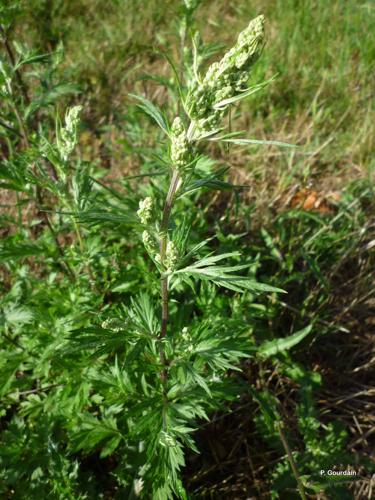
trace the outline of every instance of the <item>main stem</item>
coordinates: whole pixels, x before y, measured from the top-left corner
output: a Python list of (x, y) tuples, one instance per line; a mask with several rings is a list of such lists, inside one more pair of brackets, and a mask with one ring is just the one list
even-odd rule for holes
[[(174, 197), (179, 183), (179, 175), (176, 169), (173, 172), (169, 188), (164, 207), (160, 229), (160, 260), (163, 267), (163, 271), (165, 271), (164, 264), (166, 253), (168, 234), (168, 226), (174, 201)], [(167, 361), (164, 348), (162, 341), (166, 337), (169, 315), (168, 292), (168, 277), (163, 273), (161, 277), (162, 318), (161, 327), (159, 336), (160, 344), (160, 361), (163, 368), (161, 374), (162, 383), (165, 385), (167, 378)]]

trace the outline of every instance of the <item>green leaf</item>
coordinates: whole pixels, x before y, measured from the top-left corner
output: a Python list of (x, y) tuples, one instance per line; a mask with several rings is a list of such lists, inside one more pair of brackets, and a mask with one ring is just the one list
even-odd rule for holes
[(239, 257), (239, 252), (232, 252), (219, 255), (206, 257), (195, 263), (182, 269), (175, 271), (172, 275), (181, 274), (187, 276), (192, 276), (202, 280), (212, 281), (215, 285), (227, 288), (234, 291), (243, 292), (246, 290), (256, 292), (272, 292), (285, 293), (283, 290), (266, 284), (260, 283), (249, 277), (233, 274), (233, 271), (238, 271), (250, 267), (250, 264), (243, 264), (232, 266), (221, 266), (215, 264), (218, 262), (229, 257)]
[(144, 97), (133, 94), (128, 94), (132, 97), (140, 101), (143, 104), (136, 104), (141, 110), (152, 118), (167, 135), (169, 135), (167, 122), (162, 113), (153, 103)]
[(264, 88), (269, 84), (274, 81), (277, 75), (275, 75), (268, 80), (267, 80), (261, 83), (248, 88), (248, 89), (237, 95), (231, 98), (225, 99), (219, 102), (214, 105), (214, 109), (222, 109), (233, 103), (243, 99), (255, 93)]
[(97, 207), (79, 212), (75, 213), (61, 212), (56, 213), (63, 213), (74, 216), (81, 222), (91, 226), (107, 224), (112, 225), (118, 226), (120, 224), (135, 224), (139, 222), (137, 218), (120, 207), (110, 206), (106, 208), (99, 205)]
[(24, 243), (14, 244), (3, 246), (0, 250), (0, 259), (5, 260), (15, 260), (22, 259), (28, 257), (42, 254), (45, 250), (44, 248), (36, 244), (28, 243), (30, 244)]
[(17, 62), (14, 68), (16, 72), (21, 66), (29, 64), (40, 63), (44, 63), (48, 62), (51, 57), (51, 55), (47, 53), (43, 54), (33, 53), (32, 52), (27, 54)]
[(132, 298), (131, 301), (132, 308), (128, 312), (130, 318), (134, 325), (142, 331), (147, 335), (155, 336), (158, 334), (160, 327), (158, 319), (156, 315), (155, 309), (153, 304), (149, 296), (145, 293), (141, 293), (136, 298)]
[(117, 293), (123, 293), (128, 291), (138, 284), (138, 280), (133, 280), (115, 286), (112, 288), (111, 289), (112, 292)]
[(122, 437), (120, 434), (113, 436), (104, 446), (101, 450), (100, 454), (100, 458), (104, 458), (107, 456), (111, 455), (119, 445), (122, 439)]
[(258, 348), (258, 352), (261, 356), (266, 357), (270, 357), (280, 352), (290, 349), (302, 341), (311, 331), (313, 325), (310, 325), (305, 328), (285, 338), (281, 338), (268, 341), (263, 344)]
[(27, 119), (40, 108), (44, 108), (49, 106), (55, 104), (57, 100), (63, 96), (77, 94), (80, 92), (77, 86), (72, 84), (64, 83), (60, 83), (42, 93), (35, 98), (25, 110), (25, 119)]
[(176, 82), (180, 98), (182, 99), (183, 95), (182, 87), (180, 78), (178, 70), (172, 58), (165, 52), (161, 51), (161, 53), (165, 58), (171, 67), (176, 79)]
[(118, 326), (115, 331), (97, 326), (84, 328), (73, 330), (67, 338), (69, 342), (56, 353), (62, 355), (79, 352), (86, 350), (96, 349), (95, 350), (92, 357), (124, 350), (125, 346), (125, 336), (124, 336), (126, 324), (124, 324), (123, 328), (119, 329)]
[(117, 424), (116, 419), (112, 416), (108, 416), (100, 420), (89, 414), (84, 416), (84, 417), (79, 428), (73, 432), (73, 439), (75, 442), (75, 450), (85, 450), (90, 451), (96, 448), (101, 443), (105, 440), (105, 444), (101, 452), (102, 457), (106, 456), (112, 452), (119, 444), (122, 438), (120, 433), (117, 428)]
[[(221, 139), (222, 141), (239, 145), (272, 145), (281, 147), (294, 148), (298, 147), (298, 146), (287, 143), (281, 142), (282, 141), (267, 140), (245, 139)], [(220, 138), (216, 139), (210, 139), (213, 140), (219, 140)]]
[(201, 178), (195, 179), (186, 185), (184, 187), (180, 197), (184, 196), (188, 193), (192, 194), (191, 193), (203, 188), (214, 190), (228, 190), (241, 189), (249, 186), (241, 185), (234, 185), (221, 179), (228, 171), (228, 167), (223, 167), (212, 173)]
[(18, 326), (31, 323), (33, 321), (34, 317), (33, 313), (28, 309), (22, 306), (18, 307), (14, 305), (4, 308), (4, 314), (6, 322), (14, 326)]

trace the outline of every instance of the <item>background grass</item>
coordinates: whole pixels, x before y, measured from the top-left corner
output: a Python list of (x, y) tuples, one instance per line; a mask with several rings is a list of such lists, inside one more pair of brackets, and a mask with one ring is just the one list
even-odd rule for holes
[[(261, 11), (267, 17), (267, 47), (257, 67), (256, 80), (278, 74), (277, 80), (264, 92), (241, 106), (239, 126), (247, 129), (255, 137), (275, 137), (306, 146), (311, 155), (293, 157), (292, 165), (289, 155), (277, 156), (277, 151), (269, 152), (265, 159), (263, 150), (249, 158), (244, 153), (239, 160), (247, 174), (259, 178), (262, 188), (284, 189), (295, 179), (303, 183), (313, 182), (327, 190), (339, 188), (349, 179), (370, 175), (372, 152), (374, 148), (374, 91), (372, 77), (375, 55), (370, 33), (374, 30), (374, 13), (371, 2), (315, 1), (221, 2), (203, 2), (197, 15), (197, 27), (205, 41), (229, 46), (248, 20)], [(89, 133), (115, 170), (123, 168), (124, 159), (111, 150), (119, 148), (118, 139), (123, 138), (129, 91), (134, 91), (137, 82), (145, 73), (162, 76), (171, 72), (160, 50), (172, 51), (176, 57), (176, 33), (179, 2), (167, 1), (161, 6), (156, 2), (128, 2), (76, 1), (67, 2), (36, 2), (27, 2), (17, 35), (43, 51), (50, 51), (63, 41), (65, 54), (61, 78), (79, 87), (78, 101), (84, 103)], [(143, 81), (143, 88), (151, 87), (149, 93), (163, 101), (163, 90)], [(108, 127), (111, 131), (108, 142)]]
[[(218, 245), (226, 250), (235, 241), (246, 256), (257, 259), (260, 279), (288, 291), (288, 296), (271, 305), (267, 299), (251, 310), (252, 329), (259, 339), (282, 337), (312, 323), (315, 334), (296, 352), (292, 362), (285, 358), (278, 364), (257, 361), (244, 365), (244, 381), (261, 389), (265, 399), (277, 396), (301, 473), (313, 475), (324, 463), (333, 466), (348, 452), (348, 462), (358, 469), (361, 478), (345, 490), (349, 498), (372, 498), (371, 468), (374, 420), (373, 380), (375, 343), (373, 339), (374, 285), (374, 135), (375, 129), (374, 89), (375, 49), (371, 35), (375, 30), (375, 10), (370, 1), (318, 0), (223, 1), (203, 1), (196, 15), (196, 26), (205, 42), (228, 48), (250, 19), (263, 12), (267, 19), (267, 46), (253, 76), (255, 82), (278, 74), (269, 88), (244, 102), (232, 112), (232, 121), (251, 138), (280, 140), (301, 146), (289, 151), (268, 147), (231, 150), (212, 148), (216, 161), (229, 163), (234, 182), (247, 185), (235, 198), (224, 193), (197, 200), (200, 215), (195, 222), (197, 234), (208, 232), (214, 225), (221, 235)], [(141, 121), (128, 94), (138, 92), (162, 106), (169, 100), (167, 88), (172, 75), (163, 51), (178, 59), (179, 1), (34, 0), (20, 3), (19, 13), (11, 32), (11, 39), (45, 53), (63, 49), (63, 57), (48, 81), (51, 101), (62, 112), (67, 104), (80, 103), (84, 107), (78, 154), (91, 165), (104, 184), (143, 190), (142, 181), (123, 181), (124, 176), (142, 173), (153, 165), (151, 151), (158, 146), (159, 136), (147, 120)], [(278, 463), (286, 454), (260, 414), (258, 403), (245, 397), (225, 416), (218, 414), (197, 434), (201, 456), (190, 456), (184, 479), (195, 498), (268, 498), (272, 490), (282, 498), (294, 498), (290, 478)], [(76, 317), (104, 304), (90, 295), (91, 304), (81, 290), (88, 286), (83, 277), (76, 291), (54, 285), (54, 279), (35, 261), (22, 266), (16, 261), (5, 266), (3, 292), (7, 301), (22, 287), (29, 289), (29, 302), (50, 313), (49, 329), (53, 323), (59, 333), (62, 327), (57, 318)], [(105, 248), (105, 263), (96, 265), (103, 283), (133, 282), (142, 263), (133, 248), (134, 242), (120, 240), (120, 228), (113, 234), (95, 229), (86, 233), (93, 246), (97, 237)], [(103, 462), (94, 454), (77, 458), (90, 481), (96, 480), (91, 496), (102, 480), (101, 495), (113, 495), (113, 482), (108, 476), (114, 467), (110, 458)], [(4, 214), (14, 214), (13, 197), (3, 191)], [(2, 232), (7, 239), (15, 235), (16, 228), (4, 216)], [(5, 413), (3, 442), (9, 450), (12, 437)], [(67, 250), (74, 237), (67, 227), (60, 237)], [(327, 498), (344, 498), (343, 489), (326, 490)], [(25, 70), (32, 92), (38, 95), (37, 80)], [(52, 302), (38, 282), (44, 280), (55, 294)], [(121, 297), (108, 293), (104, 301), (128, 300), (127, 290)], [(223, 303), (211, 305), (213, 314), (221, 314)], [(333, 428), (337, 424), (347, 434), (344, 440)], [(26, 452), (35, 460), (31, 445)], [(23, 401), (23, 411), (27, 416), (27, 402)], [(26, 384), (22, 391), (35, 390)], [(44, 114), (46, 124), (52, 117)]]

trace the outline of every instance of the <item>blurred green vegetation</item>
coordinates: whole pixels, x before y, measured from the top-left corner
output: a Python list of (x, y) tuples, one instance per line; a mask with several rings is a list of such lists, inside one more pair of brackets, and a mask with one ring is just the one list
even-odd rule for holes
[[(229, 124), (254, 139), (273, 139), (299, 145), (291, 150), (280, 150), (271, 146), (235, 149), (209, 147), (218, 165), (230, 165), (230, 180), (247, 188), (230, 193), (202, 193), (180, 203), (192, 226), (193, 243), (216, 234), (211, 248), (225, 253), (238, 248), (261, 281), (288, 291), (284, 297), (239, 297), (203, 287), (198, 299), (186, 291), (184, 312), (174, 320), (176, 328), (193, 315), (216, 320), (217, 330), (230, 331), (236, 321), (244, 320), (255, 344), (286, 336), (310, 325), (313, 331), (294, 352), (277, 354), (272, 361), (257, 358), (244, 364), (242, 397), (216, 412), (208, 429), (203, 425), (197, 436), (201, 456), (189, 455), (183, 481), (192, 498), (298, 498), (295, 480), (273, 421), (283, 421), (287, 428), (285, 434), (312, 499), (324, 491), (327, 498), (356, 498), (371, 491), (373, 406), (370, 389), (374, 364), (373, 320), (374, 300), (374, 140), (375, 124), (374, 91), (375, 47), (371, 35), (375, 30), (375, 9), (370, 1), (321, 0), (202, 1), (190, 29), (199, 31), (214, 60), (223, 48), (230, 46), (249, 20), (262, 12), (266, 17), (267, 45), (252, 77), (255, 83), (278, 75), (265, 90), (245, 100), (232, 112)], [(27, 171), (36, 154), (13, 132), (19, 128), (13, 109), (4, 105), (1, 114), (1, 152), (2, 212), (1, 219), (1, 381), (0, 494), (7, 498), (125, 498), (132, 466), (139, 467), (137, 451), (119, 441), (117, 432), (124, 425), (105, 371), (109, 363), (114, 371), (114, 352), (121, 356), (123, 349), (110, 339), (93, 354), (72, 348), (60, 353), (61, 344), (77, 329), (124, 315), (123, 305), (129, 306), (131, 296), (147, 291), (156, 298), (158, 286), (132, 220), (140, 198), (167, 189), (160, 153), (161, 137), (155, 126), (138, 111), (128, 92), (143, 94), (173, 117), (176, 106), (174, 76), (165, 54), (179, 64), (182, 2), (147, 0), (22, 0), (2, 3), (0, 14), (11, 9), (8, 39), (16, 55), (30, 49), (46, 58), (20, 68), (33, 107), (17, 96), (31, 142), (41, 137), (53, 142), (56, 116), (63, 116), (68, 105), (82, 104), (83, 116), (74, 166), (69, 174), (65, 196), (59, 199), (58, 186)], [(317, 475), (318, 469), (348, 464), (359, 471), (358, 482), (326, 484)], [(44, 212), (33, 207), (33, 182), (46, 191)], [(49, 230), (44, 213), (53, 221), (54, 232)], [(249, 396), (248, 386), (260, 391)], [(1, 60), (8, 57), (2, 45)]]
[[(373, 6), (367, 1), (349, 2), (338, 0), (327, 2), (323, 0), (230, 2), (218, 1), (203, 1), (197, 15), (196, 28), (207, 42), (229, 45), (249, 19), (262, 12), (267, 18), (267, 45), (254, 77), (255, 81), (277, 75), (277, 79), (267, 90), (251, 99), (239, 108), (239, 126), (258, 138), (271, 137), (306, 146), (311, 155), (293, 158), (292, 166), (288, 156), (277, 157), (271, 154), (265, 159), (263, 150), (249, 158), (245, 152), (238, 160), (253, 181), (259, 180), (262, 185), (276, 189), (284, 189), (295, 179), (300, 183), (315, 182), (322, 189), (339, 188), (350, 179), (369, 175), (373, 172), (372, 153), (374, 149), (374, 94), (373, 79), (375, 50), (371, 35), (375, 28)], [(117, 149), (118, 134), (123, 135), (128, 103), (128, 92), (137, 88), (146, 89), (161, 103), (165, 98), (165, 90), (141, 79), (146, 74), (164, 76), (171, 73), (162, 52), (172, 53), (177, 59), (178, 43), (178, 15), (182, 1), (132, 1), (72, 0), (68, 2), (59, 1), (21, 2), (22, 14), (18, 21), (15, 36), (44, 52), (53, 50), (62, 42), (64, 46), (65, 57), (58, 77), (80, 87), (77, 99), (85, 105), (87, 124), (110, 159), (112, 166), (122, 169), (124, 160), (108, 151), (108, 142)], [(109, 126), (112, 132), (109, 139), (106, 131)]]

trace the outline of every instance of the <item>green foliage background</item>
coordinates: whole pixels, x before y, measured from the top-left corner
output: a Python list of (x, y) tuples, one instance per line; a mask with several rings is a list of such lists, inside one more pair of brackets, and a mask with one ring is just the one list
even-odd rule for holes
[[(187, 323), (194, 334), (195, 372), (176, 375), (195, 388), (183, 395), (176, 386), (169, 396), (176, 399), (175, 432), (182, 446), (164, 448), (176, 470), (183, 461), (182, 449), (193, 448), (195, 435), (201, 455), (188, 451), (182, 482), (189, 498), (298, 498), (298, 490), (279, 431), (284, 432), (309, 497), (356, 498), (371, 488), (371, 431), (374, 406), (371, 397), (374, 343), (371, 334), (374, 303), (374, 87), (375, 48), (370, 35), (375, 29), (375, 11), (370, 1), (229, 1), (201, 2), (192, 27), (200, 32), (209, 61), (233, 43), (239, 31), (260, 12), (267, 17), (267, 44), (253, 76), (254, 83), (277, 76), (272, 84), (232, 109), (230, 124), (255, 139), (277, 140), (299, 145), (298, 149), (280, 150), (274, 147), (239, 147), (211, 144), (197, 170), (201, 178), (212, 175), (212, 182), (181, 200), (175, 223), (191, 227), (188, 251), (211, 236), (207, 247), (216, 253), (241, 252), (249, 277), (287, 291), (287, 295), (236, 293), (203, 282), (198, 289), (176, 286), (172, 328), (179, 332)], [(150, 429), (157, 426), (163, 409), (150, 388), (158, 375), (145, 341), (158, 327), (158, 281), (140, 238), (136, 212), (140, 198), (150, 195), (161, 198), (168, 186), (161, 132), (139, 109), (129, 93), (145, 95), (172, 119), (176, 106), (176, 80), (165, 56), (180, 60), (181, 3), (177, 1), (23, 0), (1, 3), (0, 12), (26, 88), (16, 84), (15, 106), (4, 98), (1, 110), (1, 224), (0, 493), (5, 498), (133, 498), (135, 491), (134, 481), (149, 474), (144, 467), (147, 447), (152, 446)], [(67, 105), (83, 105), (79, 139), (70, 167), (55, 181), (46, 168), (35, 171), (28, 168), (42, 156), (52, 161), (56, 116), (62, 121)], [(236, 420), (244, 432), (228, 434), (234, 439), (227, 447), (238, 452), (218, 458), (218, 450), (209, 443), (206, 419), (214, 425), (218, 442), (225, 429), (214, 422)], [(349, 466), (358, 471), (357, 481), (322, 480), (319, 470)], [(161, 485), (170, 471), (163, 469), (164, 457), (159, 457), (160, 471), (154, 463), (152, 479), (155, 489), (143, 489), (144, 498), (152, 498), (160, 480), (159, 499), (168, 498)], [(17, 110), (27, 127), (28, 145), (22, 136)], [(195, 421), (193, 435), (181, 422), (185, 417)], [(45, 194), (42, 206), (35, 201), (35, 186)], [(176, 351), (185, 352), (188, 346), (181, 338)], [(225, 190), (226, 182), (241, 185), (241, 189)], [(2, 44), (1, 62), (10, 57)], [(253, 459), (251, 473), (246, 450)], [(47, 227), (46, 213), (54, 228)], [(207, 387), (207, 363), (211, 379)]]

